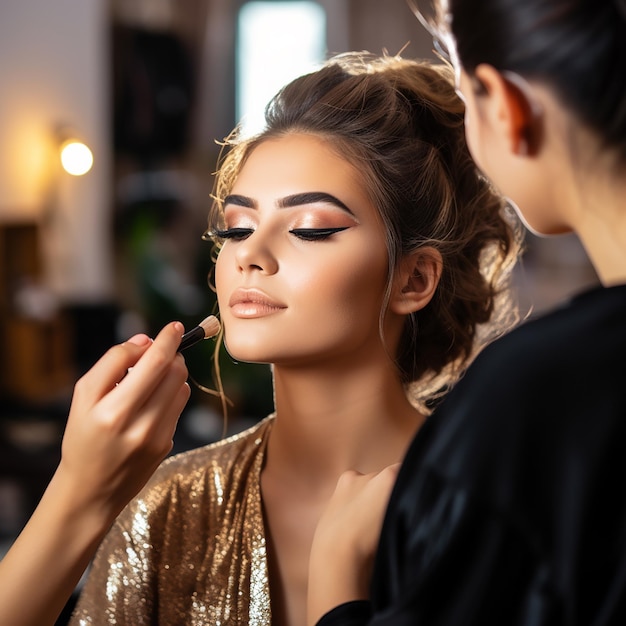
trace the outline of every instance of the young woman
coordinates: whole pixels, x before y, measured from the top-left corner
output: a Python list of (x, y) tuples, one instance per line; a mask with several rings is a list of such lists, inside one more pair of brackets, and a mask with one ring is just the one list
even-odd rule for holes
[(588, 2), (581, 0), (450, 0), (438, 19), (441, 40), (448, 45), (467, 112), (466, 127), (469, 146), (478, 165), (517, 206), (530, 230), (547, 235), (573, 231), (580, 237), (603, 285), (581, 294), (543, 318), (523, 325), (486, 349), (416, 437), (399, 472), (386, 515), (373, 573), (370, 602), (364, 566), (371, 562), (390, 482), (356, 474), (344, 476), (317, 530), (311, 558), (310, 623), (342, 601), (319, 622), (325, 626), (336, 624), (539, 625), (626, 624), (626, 497), (622, 486), (626, 475), (626, 217), (626, 5), (623, 0)]
[(209, 624), (300, 625), (305, 624), (309, 552), (315, 527), (340, 475), (350, 467), (369, 473), (399, 462), (433, 404), (455, 381), (483, 342), (509, 326), (513, 309), (504, 289), (509, 268), (519, 252), (518, 231), (505, 213), (503, 202), (476, 168), (465, 145), (462, 102), (456, 96), (448, 68), (396, 58), (354, 54), (332, 59), (322, 68), (287, 85), (267, 107), (266, 129), (254, 137), (232, 137), (217, 177), (208, 235), (219, 244), (215, 280), (226, 347), (235, 360), (272, 363), (276, 411), (247, 432), (166, 460), (147, 487), (120, 516), (100, 548), (73, 617), (73, 624)]
[(138, 492), (171, 449), (176, 424), (190, 394), (183, 357), (177, 352), (184, 330), (182, 324), (176, 322), (167, 325), (153, 342), (145, 335), (138, 335), (108, 351), (76, 385), (63, 441), (61, 461), (35, 512), (0, 563), (0, 624), (14, 626), (53, 626), (87, 566), (100, 542), (121, 510)]

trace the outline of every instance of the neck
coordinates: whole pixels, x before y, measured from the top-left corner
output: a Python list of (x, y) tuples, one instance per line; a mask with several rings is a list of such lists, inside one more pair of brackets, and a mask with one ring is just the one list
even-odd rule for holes
[(624, 200), (626, 196), (626, 166), (616, 150), (608, 149), (600, 143), (595, 133), (584, 127), (570, 115), (563, 115), (563, 107), (550, 96), (546, 96), (543, 101), (550, 116), (550, 122), (546, 127), (546, 143), (551, 146), (547, 151), (547, 155), (539, 165), (548, 181), (550, 209), (556, 208), (568, 227), (577, 235), (583, 245), (599, 279), (606, 286), (626, 283), (626, 206)]
[(598, 175), (596, 179), (590, 176), (587, 183), (583, 182), (579, 185), (579, 204), (574, 227), (591, 261), (602, 284), (608, 286), (626, 284), (626, 204), (623, 200), (626, 196), (626, 176), (622, 173), (621, 178)]
[(335, 484), (338, 475), (349, 468), (365, 473), (379, 470), (388, 465), (401, 460), (410, 441), (425, 418), (410, 405), (394, 367), (328, 368), (288, 368), (276, 366), (274, 370), (275, 397), (277, 418), (269, 440), (266, 471), (280, 471), (294, 480)]

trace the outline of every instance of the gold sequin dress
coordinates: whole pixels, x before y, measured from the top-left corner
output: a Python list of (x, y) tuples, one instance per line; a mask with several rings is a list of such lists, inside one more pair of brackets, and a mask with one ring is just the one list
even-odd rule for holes
[(269, 416), (248, 430), (219, 442), (176, 455), (164, 461), (148, 484), (121, 514), (102, 543), (95, 558), (70, 623), (74, 626), (97, 625), (223, 626), (228, 625), (271, 626), (271, 617), (265, 535), (261, 501), (260, 478), (268, 436), (274, 417)]

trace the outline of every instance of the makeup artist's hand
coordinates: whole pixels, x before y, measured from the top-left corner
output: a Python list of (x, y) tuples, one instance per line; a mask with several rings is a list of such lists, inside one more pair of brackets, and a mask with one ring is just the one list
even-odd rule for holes
[(137, 335), (125, 343), (114, 346), (76, 383), (69, 416), (62, 444), (62, 458), (54, 480), (63, 480), (74, 495), (77, 506), (91, 506), (96, 514), (106, 516), (111, 522), (131, 498), (135, 496), (170, 450), (178, 419), (190, 395), (184, 358), (177, 352), (184, 329), (178, 321), (167, 325), (152, 342), (146, 335)]
[[(334, 607), (348, 601), (368, 598), (372, 566), (387, 505), (400, 465), (394, 464), (377, 473), (363, 474), (353, 471), (345, 472), (340, 476), (336, 488), (319, 521), (314, 536), (310, 557), (307, 623), (312, 626), (327, 612)], [(328, 569), (328, 563), (333, 563), (333, 567)]]
[(172, 447), (172, 439), (178, 419), (190, 395), (184, 358), (177, 352), (184, 330), (182, 324), (174, 322), (165, 327), (153, 342), (147, 336), (139, 335), (110, 349), (76, 384), (62, 446), (61, 462), (31, 517), (0, 563), (0, 623), (15, 626), (53, 626), (105, 534), (121, 510), (142, 487)]

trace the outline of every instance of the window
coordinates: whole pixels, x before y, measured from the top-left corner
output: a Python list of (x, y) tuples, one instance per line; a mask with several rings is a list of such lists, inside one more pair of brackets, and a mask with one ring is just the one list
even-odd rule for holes
[(264, 108), (273, 95), (284, 85), (293, 79), (316, 68), (326, 58), (326, 13), (321, 5), (313, 1), (255, 1), (244, 3), (238, 17), (238, 34), (236, 58), (236, 116), (246, 134), (258, 132), (264, 127)]

